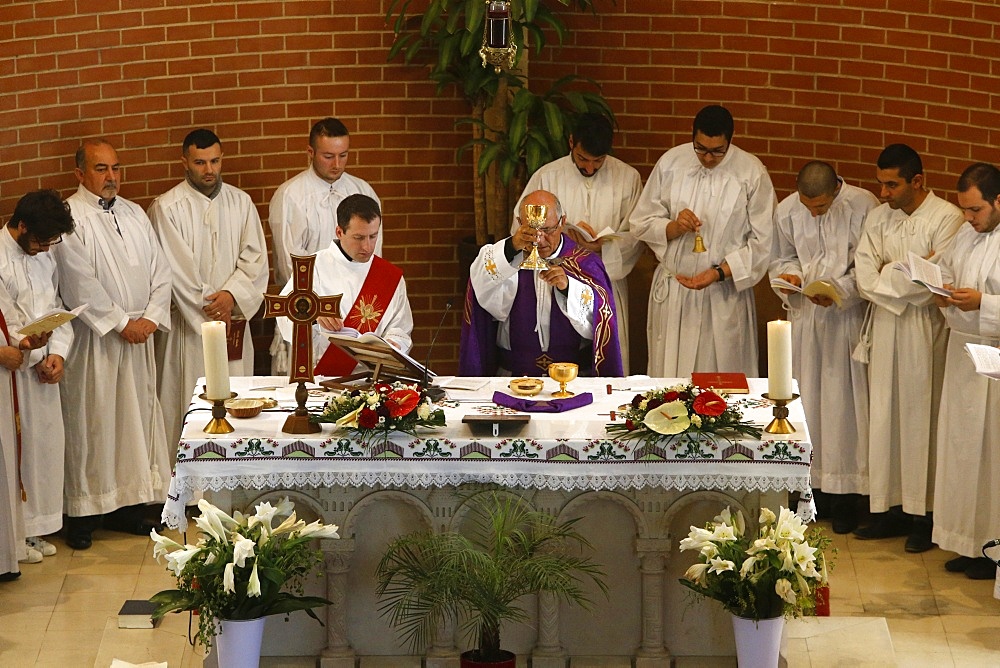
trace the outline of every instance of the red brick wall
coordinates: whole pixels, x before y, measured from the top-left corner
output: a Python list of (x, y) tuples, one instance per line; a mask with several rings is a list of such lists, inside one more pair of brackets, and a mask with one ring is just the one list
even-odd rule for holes
[[(384, 62), (392, 37), (383, 20), (385, 0), (291, 0), (287, 1), (123, 0), (92, 6), (72, 0), (17, 0), (0, 6), (0, 218), (8, 218), (18, 197), (31, 188), (54, 187), (68, 194), (76, 187), (71, 156), (82, 136), (104, 135), (116, 145), (126, 166), (122, 195), (145, 205), (180, 179), (179, 144), (188, 130), (202, 125), (215, 129), (224, 141), (226, 180), (248, 191), (266, 219), (266, 204), (277, 185), (305, 166), (306, 137), (312, 121), (329, 114), (343, 118), (352, 132), (352, 172), (370, 181), (383, 200), (386, 214), (386, 256), (405, 268), (416, 321), (414, 354), (423, 357), (445, 300), (460, 295), (455, 243), (472, 229), (470, 165), (455, 163), (454, 152), (467, 136), (452, 125), (467, 109), (452, 91), (438, 99), (423, 70)], [(948, 193), (963, 166), (974, 160), (996, 160), (1000, 115), (992, 85), (999, 70), (1000, 7), (991, 2), (948, 0), (828, 0), (824, 2), (685, 0), (597, 0), (597, 15), (571, 15), (570, 45), (532, 58), (532, 76), (554, 78), (572, 70), (599, 80), (620, 119), (619, 154), (646, 175), (663, 150), (689, 137), (691, 116), (705, 103), (725, 103), (737, 118), (738, 143), (764, 159), (782, 196), (791, 191), (795, 171), (808, 158), (829, 159), (849, 181), (872, 186), (874, 157), (887, 142), (907, 141), (923, 154), (931, 186)], [(441, 371), (453, 371), (458, 337), (456, 308), (433, 355)]]

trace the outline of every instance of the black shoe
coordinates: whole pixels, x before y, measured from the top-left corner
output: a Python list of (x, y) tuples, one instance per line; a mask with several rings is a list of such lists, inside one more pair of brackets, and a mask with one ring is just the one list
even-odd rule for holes
[(995, 578), (997, 573), (997, 565), (990, 559), (982, 557), (972, 559), (972, 561), (965, 570), (965, 574), (969, 579), (978, 580), (991, 580)]
[(852, 535), (861, 540), (875, 540), (910, 535), (912, 522), (910, 517), (889, 511), (872, 515), (872, 522), (868, 525), (854, 530)]
[(963, 556), (959, 556), (945, 562), (944, 566), (946, 571), (956, 573), (964, 573), (975, 559), (975, 558)]
[(907, 553), (920, 553), (928, 551), (933, 548), (932, 535), (933, 523), (932, 516), (929, 512), (926, 516), (914, 516), (912, 522), (912, 530), (906, 540), (904, 548)]
[(96, 527), (99, 516), (82, 516), (80, 517), (68, 517), (65, 524), (66, 528), (66, 543), (71, 549), (78, 550), (84, 550), (89, 549), (92, 545), (92, 532)]
[(824, 520), (833, 516), (833, 495), (826, 493), (819, 489), (813, 489), (812, 494), (816, 509), (816, 520)]
[(13, 581), (20, 577), (21, 573), (19, 572), (8, 572), (4, 573), (0, 573), (0, 582), (8, 582)]
[(834, 533), (841, 534), (846, 534), (851, 532), (858, 527), (857, 494), (844, 494), (842, 495), (831, 495), (834, 500), (832, 504), (832, 526)]
[(162, 530), (162, 526), (159, 521), (146, 516), (146, 505), (135, 505), (120, 508), (104, 516), (103, 527), (109, 530), (147, 537), (152, 529)]

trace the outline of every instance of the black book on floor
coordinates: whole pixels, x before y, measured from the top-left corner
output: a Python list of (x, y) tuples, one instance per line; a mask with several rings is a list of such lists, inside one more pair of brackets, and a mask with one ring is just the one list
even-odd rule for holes
[(160, 620), (153, 620), (152, 615), (158, 606), (154, 603), (147, 600), (126, 600), (123, 605), (118, 614), (118, 628), (153, 629)]

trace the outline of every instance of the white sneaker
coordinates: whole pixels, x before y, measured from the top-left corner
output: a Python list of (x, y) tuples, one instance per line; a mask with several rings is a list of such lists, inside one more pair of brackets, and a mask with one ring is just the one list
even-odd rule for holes
[(43, 560), (43, 556), (41, 552), (26, 544), (26, 556), (18, 560), (19, 562), (32, 564), (39, 563)]
[(56, 546), (40, 537), (30, 537), (25, 540), (28, 546), (42, 553), (43, 556), (52, 556), (56, 554), (57, 550)]

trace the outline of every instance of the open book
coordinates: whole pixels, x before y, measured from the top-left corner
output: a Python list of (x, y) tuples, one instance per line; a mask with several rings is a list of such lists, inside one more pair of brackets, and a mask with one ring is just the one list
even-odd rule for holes
[(1000, 348), (981, 344), (966, 343), (965, 347), (974, 365), (976, 373), (992, 379), (1000, 379)]
[[(424, 370), (424, 365), (380, 336), (372, 332), (362, 334), (358, 330), (350, 328), (344, 328), (337, 332), (326, 332), (327, 338), (333, 343), (363, 344), (365, 350), (374, 355), (374, 359), (370, 360), (366, 358), (357, 360), (365, 365), (386, 358), (394, 357), (403, 360), (422, 375)], [(427, 376), (432, 379), (436, 374), (427, 368)]]
[(618, 238), (619, 235), (611, 228), (607, 226), (602, 229), (595, 234), (592, 234), (585, 229), (576, 224), (567, 222), (566, 227), (576, 230), (585, 241), (592, 242), (598, 239), (604, 238), (613, 239)]
[(901, 271), (912, 281), (925, 287), (933, 293), (949, 297), (953, 294), (943, 287), (943, 280), (941, 271), (938, 265), (927, 260), (911, 251), (908, 255), (908, 264), (898, 260), (892, 264), (893, 268)]
[(842, 306), (842, 297), (836, 285), (830, 281), (826, 280), (816, 280), (803, 287), (797, 286), (786, 280), (779, 278), (775, 278), (770, 280), (770, 285), (775, 288), (791, 290), (795, 292), (801, 293), (807, 297), (818, 296), (824, 296), (830, 298), (838, 307)]
[(70, 321), (86, 310), (90, 305), (84, 304), (70, 311), (59, 309), (54, 309), (37, 318), (20, 329), (18, 333), (27, 337), (49, 332)]

